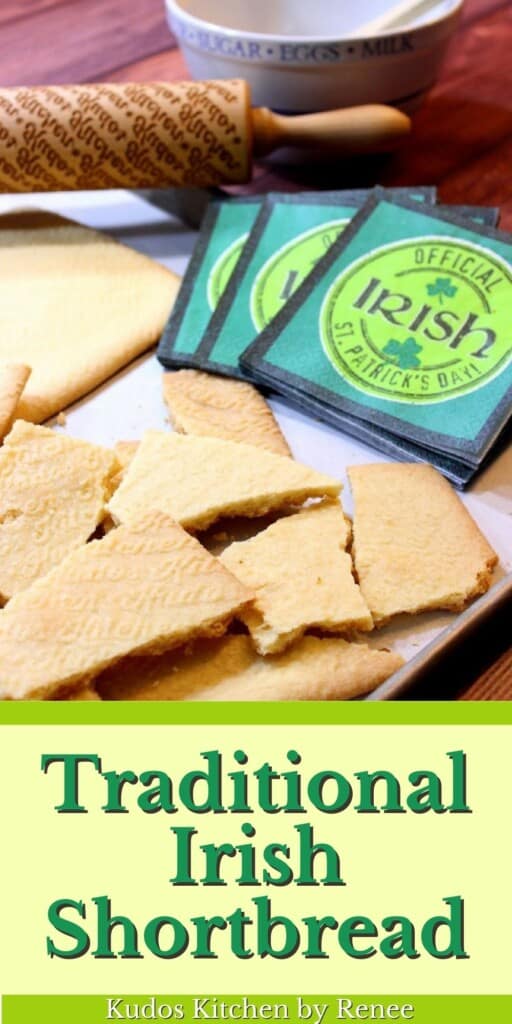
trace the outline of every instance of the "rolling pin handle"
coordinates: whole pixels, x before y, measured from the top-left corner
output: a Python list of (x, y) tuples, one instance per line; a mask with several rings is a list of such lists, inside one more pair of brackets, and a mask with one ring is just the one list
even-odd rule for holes
[(411, 118), (395, 108), (376, 104), (295, 116), (281, 116), (265, 108), (255, 108), (252, 112), (254, 140), (254, 157), (262, 157), (281, 147), (300, 147), (334, 156), (390, 151), (401, 143), (411, 130)]

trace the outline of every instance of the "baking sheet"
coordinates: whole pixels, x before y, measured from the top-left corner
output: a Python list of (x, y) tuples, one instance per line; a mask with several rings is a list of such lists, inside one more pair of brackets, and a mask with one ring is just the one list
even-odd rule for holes
[[(408, 665), (372, 694), (371, 699), (385, 699), (405, 695), (419, 677), (426, 663), (439, 658), (453, 643), (459, 642), (497, 607), (512, 597), (512, 571), (512, 446), (508, 446), (478, 478), (462, 499), (500, 557), (492, 591), (461, 615), (430, 613), (412, 618), (404, 616), (366, 639), (372, 646), (389, 647), (401, 652)], [(46, 208), (110, 233), (119, 240), (151, 256), (179, 274), (183, 273), (194, 246), (196, 234), (169, 212), (173, 207), (172, 195), (164, 193), (133, 193), (117, 190), (108, 192), (58, 193), (25, 196), (0, 196), (0, 212), (23, 208)], [(109, 446), (118, 440), (139, 439), (146, 428), (170, 429), (161, 392), (162, 368), (152, 353), (141, 358), (66, 412), (66, 425), (56, 428), (74, 436)], [(296, 459), (341, 479), (344, 485), (343, 502), (348, 515), (353, 513), (345, 466), (362, 463), (389, 461), (376, 451), (306, 416), (275, 398), (271, 404)]]

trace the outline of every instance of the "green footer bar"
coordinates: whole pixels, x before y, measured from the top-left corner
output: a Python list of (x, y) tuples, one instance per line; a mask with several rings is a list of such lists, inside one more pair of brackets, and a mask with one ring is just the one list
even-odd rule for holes
[(338, 1021), (412, 1021), (416, 1024), (504, 1024), (512, 1019), (512, 996), (437, 996), (433, 995), (389, 996), (370, 995), (246, 996), (213, 996), (75, 995), (71, 996), (7, 996), (2, 999), (3, 1024), (102, 1024), (106, 1021), (126, 1020), (189, 1022), (213, 1020), (260, 1021), (288, 1021), (292, 1024), (307, 1021), (311, 1024), (334, 1024)]

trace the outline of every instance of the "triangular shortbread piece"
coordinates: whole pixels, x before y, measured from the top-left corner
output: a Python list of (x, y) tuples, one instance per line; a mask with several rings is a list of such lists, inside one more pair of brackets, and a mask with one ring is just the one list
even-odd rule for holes
[(9, 431), (16, 415), (21, 395), (31, 372), (28, 366), (13, 363), (0, 366), (0, 441)]
[(222, 516), (261, 516), (272, 510), (300, 503), (311, 497), (337, 496), (342, 485), (336, 480), (285, 457), (266, 452), (253, 446), (217, 439), (147, 431), (109, 505), (113, 518), (121, 522), (136, 518), (144, 510), (157, 509), (167, 512), (186, 529), (203, 529)]
[(2, 266), (0, 281), (0, 362), (24, 362), (32, 368), (32, 374), (21, 398), (18, 415), (27, 420), (41, 422), (90, 391), (157, 341), (166, 322), (179, 286), (179, 278), (158, 263), (103, 234), (53, 214), (41, 211), (19, 211), (0, 217), (0, 255)]
[(163, 391), (173, 425), (179, 433), (207, 436), (250, 444), (281, 455), (290, 456), (290, 449), (271, 410), (260, 393), (251, 384), (190, 369), (184, 369), (163, 374)]
[(255, 701), (316, 700), (341, 700), (359, 696), (372, 690), (403, 665), (403, 659), (394, 653), (371, 649), (366, 644), (350, 643), (338, 638), (304, 637), (282, 654), (264, 658), (257, 655), (249, 638), (244, 635), (231, 635), (215, 641), (197, 641), (189, 652), (177, 652), (159, 657), (129, 658), (105, 673), (96, 681), (102, 699), (122, 700)]
[(111, 479), (118, 469), (117, 460), (111, 451), (81, 440), (76, 440), (56, 431), (17, 420), (0, 451), (0, 594), (3, 602), (24, 589), (59, 563), (70, 551), (86, 542), (105, 515), (105, 506), (112, 492)]
[(259, 653), (265, 655), (283, 650), (307, 630), (313, 628), (326, 632), (342, 633), (354, 629), (371, 630), (373, 625), (371, 615), (352, 574), (352, 561), (345, 548), (350, 535), (350, 530), (340, 505), (336, 503), (322, 503), (278, 521), (251, 539), (230, 545), (221, 556), (222, 563), (255, 593), (255, 603), (242, 614)]
[(161, 652), (199, 635), (220, 636), (230, 619), (251, 597), (247, 589), (195, 540), (168, 517), (158, 513), (152, 513), (137, 523), (114, 530), (102, 539), (85, 545), (67, 557), (58, 567), (13, 599), (0, 614), (0, 697), (6, 699), (49, 697), (60, 689), (75, 684), (79, 687), (108, 665), (128, 654), (142, 651)]
[(370, 464), (352, 467), (348, 470), (355, 503), (353, 531), (355, 566), (361, 588), (376, 623), (382, 624), (399, 613), (414, 613), (437, 609), (462, 610), (470, 600), (488, 589), (497, 557), (462, 503), (446, 480), (432, 466), (415, 464)]

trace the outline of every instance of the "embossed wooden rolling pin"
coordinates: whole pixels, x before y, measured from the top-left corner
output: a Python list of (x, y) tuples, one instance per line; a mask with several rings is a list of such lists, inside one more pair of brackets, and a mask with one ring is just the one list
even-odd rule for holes
[(137, 84), (108, 84), (0, 89), (0, 191), (25, 192), (126, 187), (137, 188), (244, 183), (250, 178), (253, 157), (263, 156), (282, 146), (298, 146), (339, 156), (392, 149), (410, 130), (410, 120), (396, 109), (375, 105), (294, 117), (279, 116), (264, 108), (251, 108), (248, 84), (241, 80)]

